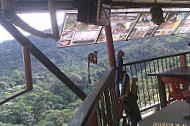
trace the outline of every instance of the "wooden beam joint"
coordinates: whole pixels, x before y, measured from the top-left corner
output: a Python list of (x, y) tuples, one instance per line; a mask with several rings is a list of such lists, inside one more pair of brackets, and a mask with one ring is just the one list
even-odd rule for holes
[(48, 0), (48, 4), (50, 15), (51, 20), (51, 24), (53, 35), (54, 35), (56, 40), (58, 41), (59, 39), (59, 31), (58, 27), (56, 14), (56, 10), (54, 6), (54, 2), (52, 0)]
[(8, 22), (12, 22), (16, 20), (14, 9), (14, 7), (13, 0), (1, 0), (1, 5), (3, 16)]

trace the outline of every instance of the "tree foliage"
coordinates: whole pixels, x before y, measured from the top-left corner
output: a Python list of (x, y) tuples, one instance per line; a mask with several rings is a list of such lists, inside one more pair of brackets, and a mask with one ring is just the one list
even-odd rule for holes
[[(0, 125), (7, 126), (55, 126), (66, 125), (73, 116), (78, 108), (82, 102), (78, 97), (74, 94), (62, 83), (53, 75), (41, 64), (32, 56), (32, 63), (33, 81), (34, 89), (28, 93), (13, 100), (1, 106), (0, 107)], [(30, 40), (54, 63), (82, 90), (87, 94), (89, 93), (96, 82), (101, 78), (104, 73), (108, 68), (108, 58), (107, 53), (106, 44), (100, 44), (87, 46), (83, 46), (68, 48), (61, 49), (62, 51), (55, 49), (56, 43), (49, 39), (42, 39), (35, 37), (30, 37)], [(115, 43), (115, 56), (119, 50), (125, 51), (124, 62), (128, 62), (150, 58), (157, 56), (169, 54), (168, 52), (175, 53), (189, 49), (187, 47), (188, 40), (182, 38), (178, 38), (171, 36), (161, 37), (146, 39), (141, 39), (132, 41)], [(22, 90), (25, 89), (24, 74), (23, 70), (22, 53), (22, 48), (15, 40), (7, 42), (0, 44), (0, 98), (1, 100)], [(93, 51), (98, 51), (98, 65), (91, 65), (91, 76), (92, 84), (89, 84), (87, 78), (87, 65), (86, 58), (88, 54)]]

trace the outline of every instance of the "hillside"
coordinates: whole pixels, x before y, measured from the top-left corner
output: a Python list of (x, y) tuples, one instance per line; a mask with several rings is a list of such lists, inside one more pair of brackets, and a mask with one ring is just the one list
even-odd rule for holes
[[(17, 125), (31, 126), (35, 125), (42, 126), (59, 126), (62, 124), (66, 125), (82, 102), (63, 84), (54, 76), (42, 65), (32, 56), (32, 66), (34, 90), (12, 101), (7, 104), (0, 106), (0, 125), (8, 126)], [(107, 69), (108, 65), (108, 60), (106, 44), (101, 44), (86, 46), (70, 47), (68, 48), (56, 49), (56, 42), (50, 39), (43, 39), (36, 37), (30, 36), (29, 39), (50, 59), (74, 82), (86, 93), (89, 93), (94, 85), (101, 77)], [(175, 36), (166, 36), (164, 37), (157, 37), (146, 39), (133, 40), (124, 42), (115, 42), (115, 53), (122, 49), (125, 53), (124, 60), (125, 63), (128, 62), (150, 58), (163, 55), (167, 55), (180, 52), (185, 50), (189, 50), (188, 46), (187, 48), (188, 39), (173, 37)], [(0, 45), (0, 99), (3, 99), (8, 96), (16, 93), (24, 88), (24, 78), (22, 58), (22, 49), (18, 42), (13, 40), (11, 41), (7, 41), (1, 44)], [(98, 65), (92, 65), (91, 70), (91, 74), (92, 84), (88, 84), (87, 75), (87, 63), (86, 58), (89, 52), (98, 51)]]

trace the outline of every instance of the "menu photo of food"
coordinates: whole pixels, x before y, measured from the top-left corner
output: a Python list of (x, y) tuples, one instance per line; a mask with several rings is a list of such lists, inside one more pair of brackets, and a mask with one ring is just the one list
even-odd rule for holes
[(133, 22), (125, 22), (121, 23), (118, 23), (114, 26), (112, 26), (112, 30), (113, 28), (112, 33), (115, 34), (121, 34), (128, 33), (130, 29), (130, 26), (132, 26)]
[(148, 29), (148, 26), (136, 26), (133, 30), (129, 36), (129, 39), (139, 38), (143, 38)]
[(138, 14), (136, 13), (132, 13), (128, 14), (112, 14), (110, 18), (111, 22), (117, 22), (121, 21), (132, 22), (137, 19)]
[(77, 15), (76, 13), (66, 13), (65, 15), (63, 29), (65, 31), (76, 29), (73, 27), (76, 27)]
[(61, 39), (71, 40), (73, 35), (73, 31), (63, 31), (61, 37)]
[(151, 37), (151, 36), (157, 27), (158, 26), (150, 26), (147, 31), (145, 35), (143, 36), (146, 37)]
[(64, 26), (62, 27), (64, 27), (63, 30), (66, 31), (81, 31), (88, 30), (88, 25), (84, 23), (80, 22), (77, 21), (77, 14), (75, 13), (66, 13), (65, 16)]
[(97, 43), (99, 43), (106, 42), (105, 29), (102, 29), (102, 30), (98, 38)]
[(118, 41), (119, 35), (120, 34), (112, 34), (113, 40), (114, 41)]
[(175, 31), (174, 35), (175, 34), (188, 33), (190, 32), (190, 27), (180, 27)]
[(164, 29), (169, 29), (173, 30), (178, 27), (178, 26), (183, 19), (185, 14), (186, 13), (169, 13), (167, 17), (165, 22), (162, 24), (161, 25), (159, 29), (159, 30)]
[(190, 27), (190, 19), (186, 19), (182, 24), (181, 26), (184, 27)]
[(173, 30), (171, 29), (160, 29), (162, 30), (157, 30), (154, 34), (154, 36), (165, 35), (172, 34)]
[(142, 13), (140, 18), (139, 19), (137, 23), (137, 25), (142, 25), (140, 26), (145, 25), (155, 25), (154, 22), (153, 24), (151, 20), (152, 18), (150, 13)]
[(94, 25), (90, 25), (88, 26), (88, 30), (91, 30), (89, 31), (94, 30), (101, 30), (102, 26)]
[(127, 35), (129, 34), (121, 34), (118, 39), (118, 41), (126, 41)]
[(118, 14), (116, 15), (112, 15), (110, 21), (111, 19), (112, 24), (111, 22), (112, 32), (114, 34), (127, 34), (130, 30), (130, 29), (136, 20), (137, 16), (137, 14), (131, 14), (133, 15), (125, 14), (120, 15), (122, 14)]
[(79, 32), (76, 32), (73, 38), (72, 43), (73, 44), (75, 44), (79, 42), (83, 43), (81, 42), (90, 43), (95, 42), (98, 36), (100, 31), (83, 31)]
[(59, 45), (58, 43), (58, 48), (61, 47), (65, 47), (69, 45), (70, 45), (71, 41), (72, 40), (60, 40)]

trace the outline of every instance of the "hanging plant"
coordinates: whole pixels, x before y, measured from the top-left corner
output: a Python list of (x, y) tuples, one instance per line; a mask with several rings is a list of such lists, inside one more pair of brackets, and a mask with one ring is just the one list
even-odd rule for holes
[(155, 0), (155, 4), (151, 7), (150, 11), (152, 19), (151, 20), (152, 22), (158, 25), (162, 24), (164, 22), (163, 11), (159, 3), (158, 5)]

